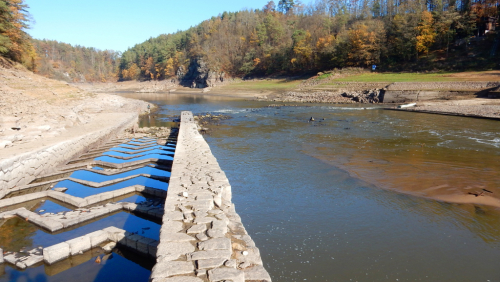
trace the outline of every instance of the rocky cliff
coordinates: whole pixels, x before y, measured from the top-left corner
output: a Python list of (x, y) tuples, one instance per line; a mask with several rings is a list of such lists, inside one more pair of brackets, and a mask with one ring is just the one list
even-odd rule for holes
[(218, 71), (210, 68), (204, 60), (200, 58), (192, 59), (186, 74), (184, 68), (179, 68), (177, 74), (181, 85), (193, 88), (201, 88), (212, 87), (223, 83), (227, 79), (226, 74), (222, 71)]

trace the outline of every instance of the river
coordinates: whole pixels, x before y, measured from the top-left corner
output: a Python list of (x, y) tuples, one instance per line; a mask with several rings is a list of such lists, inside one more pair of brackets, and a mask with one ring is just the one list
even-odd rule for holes
[(140, 120), (143, 126), (168, 124), (171, 119), (185, 109), (196, 114), (208, 112), (228, 115), (232, 118), (211, 126), (210, 135), (204, 136), (232, 184), (233, 200), (247, 230), (260, 249), (265, 265), (275, 282), (288, 281), (500, 281), (500, 211), (497, 204), (500, 193), (500, 134), (498, 122), (490, 120), (389, 111), (375, 105), (317, 105), (307, 104), (297, 107), (268, 107), (268, 102), (247, 101), (216, 96), (161, 94), (121, 94), (127, 97), (139, 98), (157, 104), (161, 109), (158, 113)]

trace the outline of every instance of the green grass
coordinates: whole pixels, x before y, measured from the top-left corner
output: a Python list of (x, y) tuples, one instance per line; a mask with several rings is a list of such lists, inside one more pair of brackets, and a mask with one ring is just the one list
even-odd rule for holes
[(334, 74), (331, 73), (323, 73), (323, 74), (317, 77), (316, 79), (318, 80), (327, 78), (332, 75)]
[(328, 83), (333, 85), (339, 82), (385, 82), (389, 83), (396, 82), (417, 82), (454, 81), (461, 81), (464, 79), (453, 77), (447, 76), (452, 73), (366, 73), (364, 74), (354, 75), (347, 77), (334, 80)]
[(266, 90), (270, 91), (277, 90), (286, 90), (296, 88), (303, 80), (291, 80), (279, 79), (281, 80), (275, 79), (277, 80), (266, 80), (248, 81), (244, 81), (232, 83), (221, 87), (222, 90), (255, 90), (253, 91)]

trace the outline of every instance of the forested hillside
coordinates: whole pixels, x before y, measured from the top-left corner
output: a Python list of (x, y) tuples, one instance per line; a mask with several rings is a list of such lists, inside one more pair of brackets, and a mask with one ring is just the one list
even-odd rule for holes
[(119, 61), (121, 53), (107, 50), (103, 51), (92, 48), (71, 45), (50, 40), (39, 40), (33, 39), (25, 32), (29, 28), (30, 16), (28, 12), (28, 7), (23, 0), (0, 0), (0, 56), (14, 62), (21, 63), (29, 69), (39, 74), (52, 78), (75, 82), (92, 81), (97, 81), (101, 82), (110, 81), (116, 81)]
[(317, 71), (338, 67), (357, 66), (367, 67), (375, 64), (385, 70), (423, 70), (446, 69), (486, 68), (499, 67), (491, 57), (497, 56), (498, 38), (494, 30), (499, 14), (499, 0), (409, 0), (405, 1), (395, 0), (318, 0), (310, 5), (291, 0), (280, 0), (276, 5), (272, 0), (261, 9), (221, 14), (187, 30), (152, 38), (125, 51), (121, 58), (119, 77), (124, 80), (139, 79), (163, 79), (171, 77), (182, 79), (185, 75), (200, 69), (209, 69), (208, 73), (234, 76)]
[(23, 0), (0, 0), (0, 56), (7, 58), (13, 61), (22, 63), (31, 69), (34, 69), (36, 54), (31, 41), (31, 37), (24, 31), (28, 27), (29, 19), (29, 15), (27, 11), (27, 7), (23, 2)]
[(36, 66), (36, 72), (47, 77), (74, 82), (101, 82), (116, 81), (119, 61), (121, 53), (109, 50), (102, 51), (98, 49), (72, 45), (52, 40), (35, 40), (33, 42), (37, 55)]

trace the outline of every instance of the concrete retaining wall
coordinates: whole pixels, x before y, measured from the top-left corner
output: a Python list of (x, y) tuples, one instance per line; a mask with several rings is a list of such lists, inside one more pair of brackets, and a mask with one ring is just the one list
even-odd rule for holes
[(160, 243), (157, 250), (157, 263), (153, 269), (150, 280), (154, 282), (189, 282), (220, 281), (247, 282), (251, 281), (270, 282), (271, 278), (263, 266), (259, 251), (255, 244), (246, 231), (231, 201), (231, 187), (228, 180), (203, 137), (199, 133), (191, 112), (182, 112), (181, 123), (176, 151), (165, 206), (165, 212), (160, 233)]
[(21, 154), (7, 159), (0, 160), (0, 198), (3, 197), (8, 189), (13, 187), (27, 184), (34, 180), (37, 176), (54, 172), (56, 167), (65, 163), (69, 160), (80, 154), (85, 150), (102, 144), (126, 128), (131, 127), (138, 123), (138, 114), (130, 114), (114, 125), (109, 127), (105, 127), (100, 130), (89, 133), (57, 144)]

